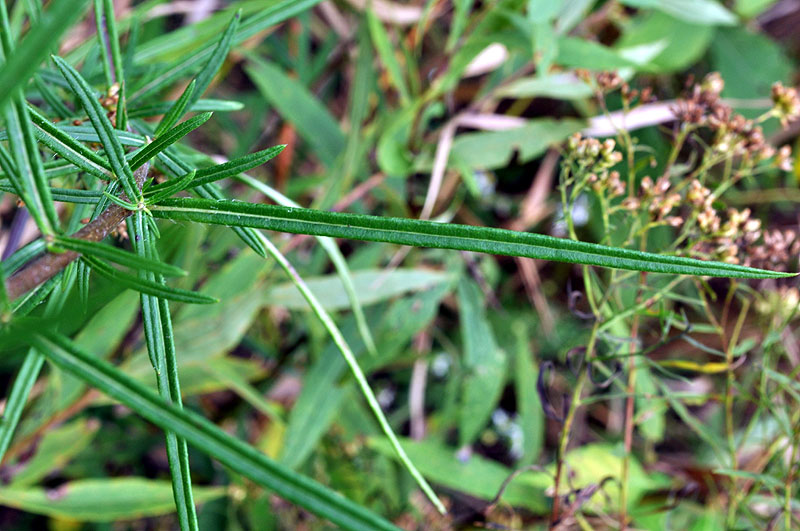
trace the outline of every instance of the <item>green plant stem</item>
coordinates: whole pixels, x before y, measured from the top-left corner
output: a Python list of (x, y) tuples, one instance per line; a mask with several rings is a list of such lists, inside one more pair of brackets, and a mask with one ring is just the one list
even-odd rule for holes
[(279, 264), (296, 286), (326, 328), (342, 354), (370, 408), (391, 445), (401, 462), (409, 472), (426, 496), (441, 514), (446, 514), (446, 509), (426, 480), (414, 465), (401, 445), (384, 414), (378, 401), (371, 389), (367, 380), (347, 342), (330, 316), (294, 268), (269, 239), (259, 233), (268, 252)]
[[(571, 429), (577, 409), (580, 405), (581, 396), (588, 377), (588, 371), (584, 370), (581, 366), (570, 400), (570, 405), (563, 422), (555, 457), (555, 465), (553, 503), (550, 519), (551, 526), (555, 525), (560, 519), (560, 487)], [(599, 320), (595, 320), (590, 335), (583, 364), (591, 363), (594, 357), (593, 355), (599, 327)]]
[[(738, 470), (738, 458), (735, 440), (734, 405), (735, 371), (734, 358), (734, 351), (747, 316), (750, 304), (750, 299), (744, 299), (741, 310), (725, 352), (727, 368), (725, 398), (725, 416), (727, 440), (732, 469)], [(727, 526), (730, 530), (735, 527), (739, 496), (736, 478), (731, 477), (727, 518)], [(736, 282), (732, 282), (731, 292), (735, 291)]]

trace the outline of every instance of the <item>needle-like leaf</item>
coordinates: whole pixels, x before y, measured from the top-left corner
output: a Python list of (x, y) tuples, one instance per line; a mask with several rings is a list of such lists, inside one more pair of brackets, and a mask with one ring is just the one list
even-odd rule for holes
[(339, 494), (273, 461), (251, 446), (233, 437), (192, 411), (180, 409), (166, 402), (150, 389), (104, 361), (82, 351), (67, 338), (57, 333), (45, 331), (33, 338), (36, 347), (52, 362), (65, 371), (122, 403), (153, 423), (182, 437), (199, 450), (218, 460), (225, 466), (282, 497), (348, 530), (398, 530), (394, 525)]
[(731, 264), (629, 250), (529, 233), (503, 229), (440, 223), (420, 220), (361, 215), (231, 201), (188, 198), (171, 198), (151, 207), (153, 215), (161, 218), (242, 227), (251, 227), (293, 233), (391, 243), (423, 247), (453, 249), (558, 261), (649, 272), (741, 278), (780, 278), (794, 275)]
[(93, 126), (105, 150), (114, 173), (119, 179), (126, 194), (130, 199), (141, 200), (141, 192), (137, 190), (132, 170), (127, 161), (124, 149), (116, 134), (115, 130), (107, 116), (105, 111), (98, 101), (93, 90), (79, 73), (65, 61), (59, 57), (53, 56), (54, 61), (73, 91), (77, 95)]

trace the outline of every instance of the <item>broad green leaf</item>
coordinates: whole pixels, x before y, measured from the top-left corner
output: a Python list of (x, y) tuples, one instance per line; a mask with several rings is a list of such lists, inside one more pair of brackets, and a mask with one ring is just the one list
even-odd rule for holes
[(595, 42), (575, 37), (562, 37), (557, 40), (558, 52), (554, 62), (561, 65), (568, 67), (589, 69), (595, 71), (614, 70), (637, 66), (634, 62), (624, 58), (612, 49)]
[[(188, 112), (230, 112), (242, 110), (244, 106), (242, 102), (214, 99), (200, 99), (190, 107), (182, 110), (184, 114)], [(137, 118), (150, 117), (169, 113), (177, 101), (175, 102), (164, 102), (138, 106), (129, 111), (129, 118)]]
[[(425, 476), (432, 482), (479, 499), (489, 501), (499, 493), (504, 481), (512, 474), (513, 470), (477, 454), (473, 454), (464, 460), (458, 458), (456, 448), (446, 447), (441, 443), (432, 439), (417, 441), (402, 438), (403, 447)], [(550, 499), (544, 491), (554, 483), (552, 479), (546, 472), (530, 471), (521, 474), (508, 484), (501, 498), (502, 502), (517, 507), (523, 507), (536, 514), (546, 514), (550, 507)], [(391, 457), (391, 451), (385, 441), (375, 438), (369, 438), (368, 445), (387, 457)]]
[(704, 261), (682, 257), (649, 253), (553, 237), (545, 235), (492, 228), (440, 223), (419, 220), (339, 213), (243, 202), (186, 198), (172, 198), (151, 207), (153, 215), (159, 218), (244, 227), (249, 227), (286, 232), (383, 242), (424, 247), (455, 249), (559, 261), (660, 273), (716, 276), (736, 278), (779, 278), (795, 275), (791, 273), (774, 272), (719, 262)]
[(519, 161), (525, 163), (544, 153), (551, 146), (561, 142), (573, 133), (582, 129), (584, 125), (581, 121), (568, 119), (558, 120), (543, 118), (530, 121), (522, 127), (500, 131), (478, 132), (461, 134), (454, 139), (450, 157), (452, 161), (477, 169), (493, 169), (508, 166), (515, 152), (519, 151)]
[[(778, 44), (765, 36), (751, 31), (743, 27), (722, 28), (717, 31), (710, 47), (711, 65), (713, 69), (718, 71), (725, 81), (725, 87), (722, 93), (723, 97), (739, 99), (765, 98), (769, 96), (772, 84), (778, 80), (788, 85), (792, 75), (792, 63)], [(763, 112), (763, 109), (736, 109), (749, 118), (754, 118)]]
[(498, 346), (484, 309), (484, 301), (480, 289), (474, 281), (463, 278), (458, 285), (459, 316), (463, 349), (462, 360), (465, 372), (459, 414), (459, 440), (461, 446), (471, 444), (480, 433), (494, 410), (498, 399), (505, 384), (506, 362), (506, 355)]
[(46, 432), (36, 447), (35, 453), (32, 458), (24, 463), (21, 470), (13, 476), (10, 485), (14, 488), (26, 487), (36, 483), (50, 474), (57, 471), (64, 466), (76, 455), (89, 446), (100, 426), (99, 421), (81, 418)]
[[(19, 487), (13, 486), (0, 489), (0, 504), (28, 512), (63, 519), (67, 519), (82, 522), (114, 522), (120, 520), (144, 518), (173, 513), (175, 509), (171, 484), (165, 481), (131, 477), (77, 480), (66, 483), (54, 489), (47, 489), (39, 487)], [(225, 487), (196, 487), (194, 491), (197, 502), (202, 503), (226, 495)]]
[[(4, 107), (9, 97), (13, 96), (16, 89), (24, 86), (46, 58), (53, 44), (59, 41), (60, 36), (73, 26), (74, 22), (82, 16), (85, 10), (86, 0), (62, 0), (48, 5), (37, 22), (31, 28), (16, 48), (13, 54), (7, 56), (5, 62), (0, 69), (0, 110)], [(14, 36), (7, 34), (3, 38), (10, 40)]]
[(295, 126), (298, 132), (312, 148), (314, 153), (326, 166), (331, 167), (345, 148), (345, 137), (336, 121), (314, 95), (296, 79), (292, 79), (278, 67), (250, 53), (248, 59), (249, 64), (244, 68), (262, 94), (277, 110), (282, 117)]
[(711, 42), (714, 35), (714, 28), (710, 26), (694, 24), (682, 19), (673, 17), (662, 12), (655, 11), (648, 13), (643, 13), (633, 19), (630, 25), (615, 44), (617, 49), (629, 49), (654, 43), (665, 42), (666, 46), (653, 58), (639, 68), (646, 71), (665, 72), (680, 71), (697, 62), (703, 55)]
[[(475, 454), (464, 460), (459, 459), (455, 449), (446, 447), (434, 440), (416, 441), (405, 439), (401, 443), (426, 477), (433, 482), (484, 500), (491, 500), (498, 494), (503, 483), (511, 474), (513, 470)], [(621, 460), (614, 446), (606, 444), (588, 444), (568, 452), (565, 461), (571, 473), (569, 485), (562, 483), (563, 495), (572, 490), (599, 484), (608, 477), (618, 478), (621, 470)], [(550, 496), (546, 489), (552, 489), (554, 465), (549, 464), (546, 472), (538, 471), (523, 472), (514, 478), (503, 492), (501, 500), (513, 506), (526, 508), (536, 514), (548, 514), (550, 510)], [(630, 478), (630, 506), (635, 507), (645, 493), (669, 487), (671, 481), (664, 475), (645, 471), (638, 461), (631, 459)], [(584, 507), (595, 511), (617, 511), (619, 487), (615, 481), (609, 481), (593, 495)], [(391, 456), (390, 451), (384, 441), (370, 438), (368, 444), (384, 455)]]
[[(351, 273), (355, 292), (362, 306), (371, 305), (386, 299), (411, 292), (426, 289), (438, 284), (451, 281), (454, 276), (445, 272), (423, 269), (398, 269), (390, 271), (377, 269), (373, 270), (361, 270)], [(350, 307), (350, 300), (339, 275), (329, 275), (322, 277), (311, 277), (305, 279), (307, 285), (320, 300), (326, 310), (342, 310)], [(271, 287), (265, 295), (264, 302), (270, 305), (284, 306), (290, 309), (308, 309), (308, 304), (294, 285), (289, 282)]]
[[(172, 430), (199, 450), (218, 460), (224, 465), (254, 482), (273, 491), (278, 495), (346, 529), (361, 530), (398, 529), (387, 521), (325, 487), (274, 462), (247, 444), (231, 436), (201, 416), (191, 411), (179, 409), (104, 361), (95, 359), (78, 349), (65, 337), (52, 333), (47, 333), (47, 338), (37, 337), (36, 345), (50, 361), (92, 386), (114, 398), (164, 429)], [(92, 503), (96, 505), (96, 499), (91, 498)]]
[(530, 343), (534, 328), (526, 325), (525, 321), (518, 319), (511, 323), (511, 333), (514, 339), (513, 374), (517, 409), (523, 438), (522, 445), (522, 455), (518, 463), (520, 465), (529, 465), (537, 461), (544, 445), (545, 431), (545, 422), (542, 407), (539, 396), (535, 389), (539, 370), (534, 359), (534, 355), (530, 347)]
[(656, 9), (674, 17), (679, 18), (693, 24), (702, 25), (734, 25), (737, 21), (737, 17), (716, 0), (621, 0), (621, 3), (632, 7)]

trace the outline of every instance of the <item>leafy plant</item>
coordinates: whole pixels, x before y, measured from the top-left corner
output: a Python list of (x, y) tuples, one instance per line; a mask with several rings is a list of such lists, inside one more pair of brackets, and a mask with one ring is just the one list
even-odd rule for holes
[[(644, 151), (626, 128), (618, 127), (606, 103), (616, 97), (625, 116), (648, 102), (645, 93), (630, 90), (625, 71), (659, 69), (676, 64), (667, 45), (643, 50), (639, 42), (615, 49), (567, 35), (576, 22), (567, 11), (510, 5), (469, 15), (470, 3), (456, 2), (446, 42), (450, 66), (425, 84), (414, 58), (422, 37), (399, 40), (396, 51), (383, 9), (363, 11), (352, 37), (357, 46), (352, 98), (347, 103), (350, 128), (345, 132), (309, 87), (337, 46), (335, 36), (317, 42), (323, 62), (312, 60), (308, 9), (317, 2), (288, 0), (262, 10), (247, 2), (216, 14), (192, 28), (141, 38), (138, 19), (147, 5), (120, 19), (111, 0), (94, 1), (97, 34), (63, 55), (45, 55), (85, 11), (85, 1), (63, 0), (41, 9), (35, 2), (0, 3), (0, 102), (5, 130), (0, 133), (0, 188), (16, 196), (42, 236), (21, 247), (8, 244), (0, 269), (1, 344), (4, 351), (22, 355), (0, 425), (0, 453), (21, 461), (21, 449), (50, 426), (97, 400), (92, 388), (162, 429), (172, 487), (142, 478), (74, 479), (64, 485), (66, 494), (51, 506), (32, 469), (0, 493), (0, 503), (53, 517), (105, 521), (165, 514), (170, 494), (181, 530), (201, 527), (196, 505), (239, 492), (256, 499), (249, 482), (345, 529), (394, 529), (387, 506), (372, 505), (357, 491), (351, 500), (299, 469), (328, 428), (337, 409), (351, 410), (349, 428), (385, 459), (374, 466), (390, 469), (395, 458), (440, 514), (448, 511), (427, 480), (493, 501), (487, 511), (503, 498), (566, 526), (585, 503), (592, 512), (615, 512), (622, 526), (641, 516), (638, 503), (645, 493), (669, 486), (662, 478), (646, 476), (631, 453), (634, 426), (652, 443), (663, 435), (664, 409), (671, 408), (714, 449), (734, 494), (742, 484), (733, 418), (741, 330), (751, 303), (741, 295), (747, 284), (730, 281), (721, 319), (714, 317), (708, 277), (777, 280), (789, 277), (747, 210), (722, 213), (716, 201), (738, 183), (767, 171), (775, 158), (756, 123), (737, 115), (720, 100), (721, 80), (711, 75), (677, 104), (678, 131), (663, 159)], [(538, 495), (529, 497), (506, 468), (474, 460), (473, 482), (488, 481), (489, 488), (460, 484), (441, 471), (460, 467), (444, 449), (445, 439), (400, 443), (397, 420), (386, 414), (366, 375), (397, 360), (413, 337), (423, 342), (434, 311), (456, 285), (463, 347), (458, 414), (451, 399), (442, 418), (456, 426), (461, 448), (475, 445), (511, 378), (528, 432), (524, 454), (528, 466), (538, 458), (543, 413), (561, 426), (553, 464), (523, 479)], [(491, 291), (477, 258), (455, 265), (455, 253), (441, 255), (454, 274), (425, 277), (422, 271), (398, 271), (369, 282), (352, 269), (363, 254), (344, 254), (332, 238), (580, 264), (584, 289), (569, 298), (586, 298), (591, 331), (565, 357), (576, 369), (575, 382), (561, 412), (552, 404), (547, 363), (535, 369), (527, 352), (525, 317), (500, 324), (482, 308)], [(440, 102), (477, 69), (476, 56), (494, 42), (513, 48), (520, 41), (534, 44), (540, 76), (489, 81), (484, 99), (560, 93), (563, 79), (547, 75), (549, 63), (570, 69), (571, 97), (589, 100), (614, 127), (617, 143), (581, 137), (582, 121), (536, 119), (494, 128), (477, 99), (443, 126), (435, 152), (426, 151), (421, 133), (445, 114)], [(481, 171), (509, 166), (516, 150), (522, 164), (565, 142), (559, 174), (564, 237), (526, 232), (532, 222), (510, 229), (451, 223), (448, 215), (431, 222), (446, 172), (460, 175), (470, 196), (480, 198)], [(250, 383), (261, 368), (226, 353), (246, 339), (253, 350), (272, 351), (269, 343), (244, 334), (277, 291), (274, 264), (290, 279), (286, 289), (314, 313), (304, 334), (317, 352), (290, 415)], [(286, 117), (286, 143), (255, 152), (242, 148), (259, 142), (258, 120), (229, 160), (216, 160), (182, 141), (212, 128), (219, 115), (244, 107), (232, 101), (202, 99), (237, 45), (237, 58), (264, 100)], [(383, 174), (401, 179), (429, 169), (431, 178), (419, 219), (339, 211), (359, 201), (371, 149)], [(726, 373), (724, 444), (704, 433), (655, 373), (684, 370)], [(591, 386), (616, 386), (626, 407), (621, 455), (601, 444), (567, 452), (577, 409), (593, 399), (582, 395)], [(678, 328), (682, 339), (699, 326), (721, 337), (720, 366), (676, 359), (651, 362), (637, 343), (646, 320), (661, 322), (661, 344)], [(228, 388), (268, 418), (271, 427), (259, 442), (235, 435), (184, 404), (186, 397)], [(298, 134), (323, 170), (322, 191), (307, 209), (275, 189), (288, 188), (280, 156), (295, 154)], [(353, 316), (336, 322), (333, 297), (292, 265), (291, 244), (266, 231), (316, 237), (322, 250), (305, 269), (323, 274), (328, 258), (336, 270), (324, 286), (339, 285)], [(229, 490), (195, 485), (192, 448), (224, 465), (232, 477)], [(254, 50), (251, 39), (294, 16), (300, 16), (293, 53), (272, 39)], [(367, 127), (367, 94), (378, 82), (394, 93), (398, 106)], [(593, 496), (606, 480), (588, 464), (604, 459), (621, 470), (611, 510)], [(784, 125), (799, 113), (796, 93), (776, 84), (773, 108), (757, 122), (777, 116)], [(600, 244), (579, 240), (575, 213), (590, 194), (599, 220), (592, 235)], [(731, 24), (736, 16), (711, 0), (702, 3), (693, 22), (706, 26)], [(277, 167), (275, 188), (245, 174), (270, 161)], [(670, 301), (701, 309), (709, 323), (689, 324)], [(51, 449), (59, 436), (82, 451), (90, 442), (68, 431), (46, 433)], [(655, 9), (653, 16), (682, 18), (670, 3), (623, 2)], [(40, 414), (22, 418), (39, 381), (47, 381), (47, 398), (33, 401)], [(96, 510), (86, 503), (102, 492), (123, 510)], [(566, 489), (565, 470), (572, 467), (591, 491)], [(731, 336), (724, 327), (736, 296), (744, 301)], [(341, 379), (348, 368), (370, 415), (352, 400), (355, 391)], [(733, 495), (726, 518), (735, 527), (744, 496)], [(709, 143), (690, 163), (680, 165), (690, 142)], [(228, 227), (251, 251), (228, 257), (239, 244), (214, 226)], [(418, 14), (416, 26), (422, 34), (436, 9), (434, 3)], [(643, 164), (660, 165), (665, 160), (661, 179), (642, 178)], [(396, 283), (373, 301), (364, 294), (380, 282)], [(142, 338), (123, 338), (140, 312)], [(371, 72), (375, 56), (387, 73), (378, 81)], [(12, 45), (25, 19), (30, 26), (17, 48)], [(280, 66), (301, 57), (293, 77)], [(591, 75), (580, 67), (622, 71)], [(626, 383), (618, 378), (624, 357), (628, 362)], [(456, 135), (458, 126), (487, 130)], [(389, 206), (398, 187), (383, 190)], [(269, 197), (275, 204), (260, 202), (252, 190)], [(262, 51), (275, 51), (275, 62), (265, 61)], [(410, 291), (414, 299), (385, 300)], [(519, 32), (512, 38), (501, 37), (510, 26)], [(418, 419), (425, 403), (410, 405)], [(247, 186), (220, 187), (222, 179)], [(293, 183), (299, 191), (315, 182)], [(381, 313), (363, 307), (378, 302)]]

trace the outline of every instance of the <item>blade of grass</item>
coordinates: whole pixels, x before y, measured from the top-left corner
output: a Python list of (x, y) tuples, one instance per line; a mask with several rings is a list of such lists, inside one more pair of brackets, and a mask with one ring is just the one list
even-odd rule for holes
[(38, 127), (34, 130), (35, 137), (46, 147), (76, 167), (79, 171), (84, 171), (104, 180), (108, 180), (110, 176), (107, 169), (108, 163), (94, 152), (59, 129), (31, 108), (29, 109), (33, 123)]
[(31, 338), (34, 344), (49, 360), (67, 372), (125, 405), (163, 429), (171, 430), (185, 439), (199, 450), (218, 460), (224, 465), (259, 485), (345, 529), (356, 530), (397, 530), (395, 526), (380, 517), (325, 487), (274, 462), (247, 444), (229, 435), (201, 416), (188, 410), (180, 410), (173, 404), (169, 404), (148, 388), (107, 363), (79, 350), (68, 338), (53, 332), (46, 331)]
[(136, 151), (130, 161), (131, 168), (136, 169), (144, 164), (161, 152), (207, 121), (213, 114), (208, 112), (193, 117), (178, 125)]
[(444, 506), (425, 479), (411, 461), (401, 445), (384, 414), (378, 401), (371, 389), (368, 382), (353, 353), (341, 332), (325, 309), (294, 268), (273, 244), (270, 240), (259, 233), (268, 252), (275, 259), (290, 278), (324, 326), (339, 349), (348, 365), (368, 405), (401, 462), (427, 497), (440, 513), (445, 514), (446, 510)]
[(53, 56), (54, 61), (64, 77), (68, 82), (73, 91), (77, 95), (93, 126), (105, 150), (114, 173), (119, 179), (128, 198), (135, 202), (141, 202), (141, 193), (137, 188), (131, 168), (128, 164), (123, 146), (117, 137), (113, 127), (104, 110), (96, 98), (92, 89), (79, 73), (65, 61), (59, 57)]
[(280, 206), (220, 200), (213, 201), (191, 198), (172, 198), (150, 207), (154, 216), (159, 218), (243, 227), (250, 227), (285, 232), (436, 248), (455, 249), (502, 255), (517, 256), (648, 272), (744, 278), (780, 278), (795, 275), (717, 262), (710, 262), (675, 256), (661, 255), (558, 238), (545, 235), (492, 228), (440, 223), (419, 220), (350, 214)]
[[(2, 109), (17, 88), (23, 87), (46, 58), (53, 42), (58, 42), (60, 37), (84, 14), (86, 0), (62, 0), (49, 3), (48, 7), (19, 44), (14, 53), (6, 55), (6, 61), (0, 69), (0, 109)], [(11, 35), (6, 26), (0, 30), (0, 40), (6, 40), (11, 44)]]
[[(20, 192), (24, 186), (27, 193), (22, 199), (32, 202), (27, 207), (43, 235), (53, 235), (59, 228), (59, 221), (44, 172), (23, 92), (24, 84), (29, 78), (25, 77), (21, 84), (12, 89), (10, 109), (0, 103), (0, 110), (5, 110), (6, 126), (9, 137), (9, 143), (19, 176)], [(11, 33), (6, 6), (4, 1), (0, 6), (0, 58), (7, 62), (13, 59), (14, 49), (11, 39)], [(9, 63), (5, 62), (3, 72), (9, 67)], [(2, 94), (0, 101), (6, 96)]]
[[(200, 99), (193, 105), (183, 110), (183, 115), (187, 112), (230, 112), (242, 110), (244, 106), (241, 102), (216, 99)], [(162, 102), (149, 105), (138, 106), (128, 112), (129, 118), (135, 118), (150, 117), (158, 115), (162, 115), (170, 111), (175, 102)]]

